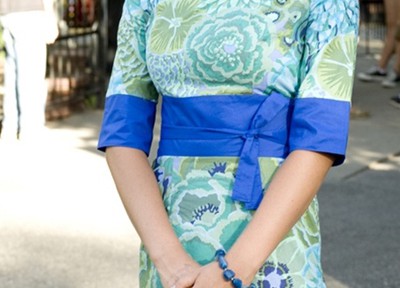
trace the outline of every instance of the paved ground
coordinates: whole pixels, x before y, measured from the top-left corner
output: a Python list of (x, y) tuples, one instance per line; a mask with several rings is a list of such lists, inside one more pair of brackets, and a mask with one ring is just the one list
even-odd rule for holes
[[(119, 200), (102, 155), (95, 150), (101, 111), (87, 111), (58, 122), (49, 123), (49, 132), (44, 142), (39, 140), (35, 143), (5, 143), (0, 141), (0, 288), (101, 288), (138, 287), (137, 274), (139, 241), (130, 224)], [(394, 90), (385, 90), (376, 84), (362, 84), (356, 81), (354, 106), (370, 113), (370, 118), (352, 119), (348, 159), (344, 165), (333, 170), (321, 190), (320, 197), (323, 246), (323, 259), (328, 287), (339, 288), (400, 287), (400, 177), (400, 110), (389, 106), (388, 101)], [(357, 70), (363, 70), (373, 63), (373, 59), (360, 55)]]
[[(393, 90), (382, 89), (379, 84), (370, 83), (366, 84), (355, 81), (354, 106), (370, 113), (370, 118), (352, 120), (347, 162), (343, 166), (333, 169), (320, 192), (321, 219), (323, 243), (323, 262), (325, 271), (328, 276), (330, 287), (340, 288), (353, 287), (365, 288), (370, 287), (400, 287), (400, 185), (400, 109), (394, 108), (388, 104), (391, 96), (400, 91), (400, 87)], [(363, 71), (375, 62), (373, 58), (360, 54), (358, 60), (357, 71)]]

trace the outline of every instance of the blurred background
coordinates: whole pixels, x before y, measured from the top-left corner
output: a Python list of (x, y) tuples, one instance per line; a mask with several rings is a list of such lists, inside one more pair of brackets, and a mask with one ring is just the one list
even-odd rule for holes
[(85, 106), (100, 108), (103, 104), (104, 95), (116, 47), (116, 36), (123, 3), (123, 0), (56, 0), (56, 9), (59, 25), (60, 34), (55, 43), (48, 46), (48, 59), (47, 78), (49, 90), (46, 116), (47, 120), (54, 120), (68, 117), (73, 111), (82, 110)]
[[(139, 240), (124, 212), (102, 154), (96, 150), (97, 137), (101, 121), (104, 96), (115, 52), (117, 28), (124, 0), (58, 0), (57, 5), (60, 33), (56, 42), (48, 47), (47, 71), (48, 95), (46, 114), (48, 133), (45, 138), (32, 142), (15, 141), (10, 143), (0, 141), (0, 288), (101, 288), (138, 287), (138, 258)], [(356, 76), (348, 153), (345, 164), (331, 171), (319, 194), (323, 245), (323, 262), (328, 287), (337, 288), (400, 287), (400, 124), (400, 109), (389, 104), (391, 97), (400, 92), (400, 86), (388, 90), (375, 83), (360, 82)], [(361, 1), (360, 37), (356, 74), (366, 70), (377, 61), (385, 39), (385, 11), (382, 0)], [(2, 91), (4, 51), (0, 55), (0, 120), (2, 117)], [(155, 140), (150, 158), (154, 159), (157, 144)], [(154, 132), (157, 141), (159, 130), (157, 125)]]

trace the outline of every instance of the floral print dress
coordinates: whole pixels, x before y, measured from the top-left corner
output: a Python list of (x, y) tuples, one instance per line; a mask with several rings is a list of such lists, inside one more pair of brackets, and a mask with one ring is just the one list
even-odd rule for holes
[[(118, 39), (119, 44), (107, 95), (103, 123), (98, 146), (102, 151), (111, 146), (125, 146), (149, 152), (157, 102), (162, 102), (162, 125), (160, 147), (153, 167), (171, 224), (187, 252), (199, 263), (203, 265), (213, 261), (215, 251), (220, 248), (229, 249), (252, 218), (274, 174), (291, 151), (300, 149), (333, 154), (336, 158), (335, 165), (341, 164), (345, 157), (358, 28), (358, 1), (348, 0), (126, 0), (120, 24)], [(320, 259), (321, 245), (318, 215), (318, 203), (315, 198), (309, 208), (262, 266), (253, 281), (256, 287), (325, 287)], [(140, 255), (140, 287), (162, 287), (156, 269), (143, 248)]]

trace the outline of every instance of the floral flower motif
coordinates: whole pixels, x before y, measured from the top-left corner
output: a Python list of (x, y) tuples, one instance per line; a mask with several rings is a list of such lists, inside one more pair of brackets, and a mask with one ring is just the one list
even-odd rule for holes
[(201, 85), (198, 81), (188, 78), (189, 68), (185, 62), (182, 53), (173, 53), (165, 55), (149, 54), (147, 60), (149, 72), (154, 84), (163, 95), (190, 95), (197, 94)]
[[(163, 189), (165, 179), (169, 179), (168, 184), (168, 190), (164, 197), (164, 203), (168, 210), (171, 223), (176, 233), (184, 246), (199, 263), (204, 264), (211, 262), (215, 251), (222, 246), (228, 250), (249, 222), (252, 216), (242, 210), (241, 204), (234, 203), (231, 199), (231, 193), (233, 182), (233, 173), (238, 168), (236, 159), (225, 158), (222, 162), (215, 162), (215, 159), (164, 156), (157, 158), (153, 166), (161, 189)], [(301, 287), (324, 287), (320, 262), (320, 245), (318, 221), (318, 203), (315, 198), (309, 208), (271, 255), (267, 262), (257, 274), (254, 281), (259, 287), (284, 287), (288, 288)], [(261, 157), (261, 162), (263, 183), (267, 185), (284, 159)], [(161, 287), (154, 284), (159, 280), (157, 276), (149, 275), (147, 271), (156, 271), (149, 261), (144, 261), (147, 257), (142, 257), (141, 267), (143, 279), (153, 279), (149, 287)], [(208, 170), (211, 166), (222, 167), (226, 164), (225, 173), (215, 173), (212, 177)]]
[(196, 221), (202, 221), (204, 216), (208, 214), (215, 215), (219, 213), (219, 207), (214, 205), (213, 203), (207, 203), (206, 205), (202, 205), (198, 208), (193, 211), (193, 219), (190, 223), (195, 224)]
[(204, 11), (198, 8), (199, 0), (167, 0), (157, 5), (155, 12), (155, 21), (150, 31), (149, 44), (150, 51), (157, 54), (162, 54), (168, 52), (175, 52), (182, 48), (184, 42), (191, 27), (203, 17)]
[[(223, 215), (232, 212), (232, 207), (223, 201), (219, 195), (209, 193), (214, 190), (217, 183), (211, 183), (208, 181), (209, 175), (205, 177), (190, 178), (186, 185), (180, 185), (174, 189), (174, 192), (169, 194), (172, 195), (165, 200), (171, 203), (171, 206), (174, 211), (171, 221), (179, 226), (189, 223), (209, 229), (218, 226), (218, 219)], [(219, 189), (224, 189), (223, 187), (219, 187)]]
[(260, 273), (257, 274), (255, 283), (260, 283), (260, 287), (324, 287), (324, 285), (316, 286), (309, 286), (307, 281), (323, 284), (321, 276), (320, 257), (320, 249), (318, 219), (316, 219), (318, 211), (318, 205), (315, 199), (306, 212), (273, 252), (265, 265), (261, 268)]
[(225, 163), (218, 163), (214, 162), (214, 167), (212, 169), (208, 170), (209, 174), (213, 177), (216, 173), (225, 173), (227, 165), (226, 161)]
[(264, 280), (258, 281), (258, 285), (261, 287), (270, 288), (290, 288), (294, 287), (292, 277), (289, 276), (289, 270), (287, 266), (282, 263), (278, 263), (268, 262), (262, 267), (261, 273), (265, 275)]
[(201, 80), (210, 86), (223, 84), (226, 85), (251, 85), (261, 80), (270, 63), (268, 56), (272, 50), (272, 41), (271, 30), (272, 26), (267, 16), (247, 10), (240, 9), (223, 14), (219, 14), (215, 17), (211, 17), (199, 23), (191, 30), (187, 40), (186, 49), (187, 56), (191, 65), (192, 77)]
[[(219, 239), (229, 235), (225, 238), (232, 238), (232, 232), (238, 234), (238, 227), (244, 228), (243, 223), (246, 224), (249, 220), (247, 214), (243, 212), (241, 204), (233, 202), (231, 198), (231, 188), (233, 184), (233, 177), (232, 173), (233, 167), (226, 167), (225, 173), (216, 173), (212, 178), (206, 168), (214, 162), (203, 162), (199, 160), (195, 166), (185, 164), (185, 158), (180, 158), (179, 163), (173, 163), (166, 159), (161, 159), (159, 164), (167, 168), (165, 174), (172, 178), (166, 194), (165, 192), (164, 203), (170, 213), (170, 221), (180, 236), (190, 240), (193, 234), (201, 237), (205, 236), (204, 242), (210, 241), (208, 235), (213, 235), (211, 238)], [(179, 176), (180, 180), (177, 185), (171, 184), (178, 183), (172, 179)], [(218, 247), (218, 243), (214, 243), (216, 247)], [(162, 188), (162, 182), (159, 187)]]

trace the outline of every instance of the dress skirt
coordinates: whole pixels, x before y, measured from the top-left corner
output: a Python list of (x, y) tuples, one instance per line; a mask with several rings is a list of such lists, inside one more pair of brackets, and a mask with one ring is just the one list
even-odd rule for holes
[[(238, 164), (238, 157), (177, 157), (161, 156), (154, 161), (154, 168), (167, 212), (176, 234), (186, 250), (194, 260), (203, 265), (214, 261), (215, 250), (222, 248), (228, 251), (242, 232), (251, 219), (254, 211), (245, 209), (243, 204), (232, 200), (232, 189)], [(323, 280), (320, 259), (320, 240), (318, 212), (318, 201), (314, 199), (308, 209), (275, 250), (258, 272), (253, 281), (256, 287), (302, 288), (315, 287), (321, 288), (325, 287)], [(140, 288), (162, 288), (158, 274), (143, 247), (140, 253)], [(283, 159), (262, 157), (259, 161), (263, 186), (266, 188), (276, 170), (281, 164)]]

